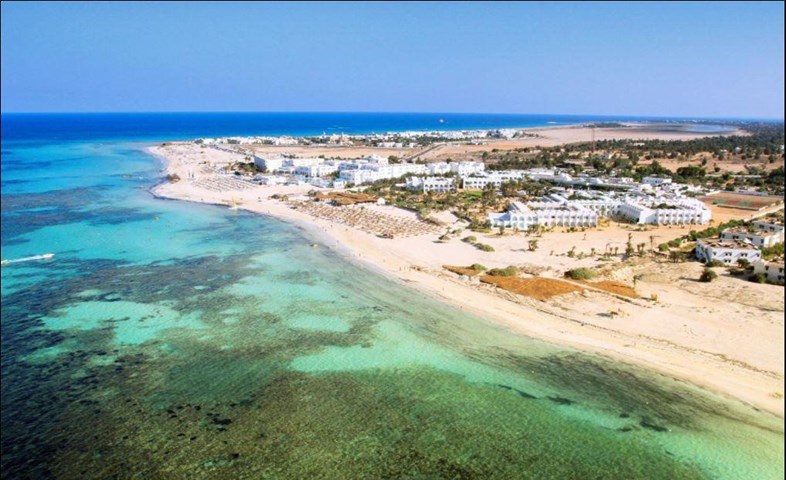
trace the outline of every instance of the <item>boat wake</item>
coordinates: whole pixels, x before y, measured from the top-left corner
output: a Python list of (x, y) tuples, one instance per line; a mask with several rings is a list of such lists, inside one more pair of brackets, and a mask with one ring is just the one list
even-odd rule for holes
[(10, 260), (8, 259), (2, 259), (1, 263), (4, 266), (9, 264), (18, 263), (36, 260), (43, 260), (52, 258), (55, 255), (52, 253), (47, 253), (45, 254), (37, 255), (15, 259)]

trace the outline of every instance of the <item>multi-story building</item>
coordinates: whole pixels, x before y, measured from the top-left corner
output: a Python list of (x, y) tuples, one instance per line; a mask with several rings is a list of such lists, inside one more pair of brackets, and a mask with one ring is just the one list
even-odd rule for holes
[(314, 165), (310, 166), (300, 166), (295, 168), (294, 173), (298, 175), (302, 175), (305, 177), (311, 178), (320, 177), (324, 176), (329, 175), (338, 171), (338, 165), (325, 163), (325, 164)]
[(711, 218), (711, 212), (704, 203), (698, 200), (687, 198), (682, 198), (665, 200), (661, 199), (640, 199), (626, 198), (619, 206), (616, 213), (638, 224), (672, 225), (677, 224), (694, 224), (698, 225), (708, 223)]
[(433, 163), (427, 164), (429, 174), (434, 175), (439, 175), (447, 173), (451, 171), (450, 165), (446, 162), (437, 162)]
[(455, 172), (460, 176), (476, 174), (484, 172), (485, 168), (485, 164), (482, 162), (475, 162), (464, 161), (460, 162), (453, 162), (448, 164), (451, 172)]
[(481, 190), (485, 188), (489, 185), (493, 185), (495, 188), (499, 188), (503, 183), (515, 180), (520, 180), (527, 177), (526, 172), (518, 170), (511, 170), (509, 171), (501, 171), (483, 172), (483, 175), (478, 174), (466, 176), (462, 176), (462, 185), (465, 190)]
[(764, 274), (769, 282), (784, 284), (784, 259), (781, 258), (776, 261), (767, 261), (760, 259), (752, 262), (754, 269), (754, 274)]
[(533, 202), (526, 205), (520, 202), (513, 202), (506, 213), (488, 215), (492, 226), (497, 227), (502, 226), (519, 230), (527, 230), (535, 226), (541, 226), (550, 227), (554, 226), (569, 227), (590, 227), (597, 226), (598, 215), (594, 211), (568, 203), (552, 202)]
[(783, 236), (784, 228), (784, 219), (781, 217), (765, 217), (758, 220), (754, 220), (752, 223), (753, 227), (759, 230), (770, 232), (780, 232)]
[(725, 229), (721, 234), (721, 240), (731, 240), (746, 241), (758, 247), (768, 247), (784, 241), (784, 230), (772, 231), (756, 228), (755, 224), (750, 227), (738, 227)]
[(341, 170), (339, 175), (349, 183), (357, 184), (370, 183), (382, 179), (397, 178), (409, 174), (425, 174), (427, 170), (426, 166), (421, 164), (402, 163), (389, 165), (381, 164), (365, 164), (353, 169), (347, 169)]
[(698, 260), (705, 262), (710, 262), (714, 260), (718, 260), (728, 265), (736, 265), (740, 259), (744, 259), (751, 263), (760, 259), (761, 255), (758, 249), (752, 245), (744, 242), (713, 239), (700, 239), (696, 241), (695, 255)]
[(673, 179), (666, 177), (648, 176), (642, 178), (642, 183), (649, 185), (658, 186), (666, 184), (671, 184)]
[(271, 173), (281, 168), (284, 164), (285, 159), (278, 157), (262, 157), (254, 156), (254, 163), (257, 168), (262, 171)]
[(409, 190), (413, 190), (427, 192), (450, 192), (455, 190), (455, 178), (435, 177), (431, 177), (410, 177), (406, 179), (406, 188)]

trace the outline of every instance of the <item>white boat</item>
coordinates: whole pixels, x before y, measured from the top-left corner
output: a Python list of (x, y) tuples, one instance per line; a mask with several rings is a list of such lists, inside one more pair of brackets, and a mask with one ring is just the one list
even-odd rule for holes
[(37, 255), (11, 260), (7, 259), (1, 259), (0, 264), (3, 266), (13, 263), (17, 263), (35, 260), (39, 260), (48, 259), (54, 257), (55, 253), (47, 253), (43, 254)]

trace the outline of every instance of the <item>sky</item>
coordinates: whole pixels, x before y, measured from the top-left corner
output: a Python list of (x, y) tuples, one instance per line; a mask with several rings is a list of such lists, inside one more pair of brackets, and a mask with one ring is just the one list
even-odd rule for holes
[(784, 2), (519, 3), (396, 3), (300, 3), (158, 2), (28, 3), (3, 1), (2, 5), (1, 112), (307, 111), (352, 112), (457, 112), (765, 118), (784, 118)]

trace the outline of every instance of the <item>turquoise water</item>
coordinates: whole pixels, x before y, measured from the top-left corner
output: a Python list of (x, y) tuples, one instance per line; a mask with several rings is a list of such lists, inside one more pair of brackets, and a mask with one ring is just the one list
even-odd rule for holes
[(2, 258), (18, 258), (52, 251), (54, 259), (15, 264), (2, 269), (2, 478), (659, 478), (780, 479), (783, 472), (783, 420), (673, 380), (593, 356), (524, 338), (430, 299), (350, 263), (327, 247), (311, 249), (313, 241), (292, 226), (262, 217), (216, 207), (153, 199), (147, 190), (160, 177), (159, 166), (140, 150), (144, 143), (114, 138), (82, 141), (2, 139)]

